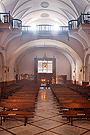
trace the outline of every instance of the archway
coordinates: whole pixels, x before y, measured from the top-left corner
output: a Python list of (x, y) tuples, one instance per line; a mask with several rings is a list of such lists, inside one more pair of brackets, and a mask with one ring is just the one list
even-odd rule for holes
[(10, 67), (12, 71), (12, 73), (10, 73), (10, 79), (13, 79), (13, 70), (15, 67), (15, 62), (18, 57), (24, 52), (28, 49), (30, 49), (34, 47), (53, 47), (57, 49), (62, 51), (63, 53), (68, 59), (68, 61), (70, 57), (71, 58), (73, 62), (73, 64), (71, 64), (72, 70), (71, 72), (73, 73), (74, 69), (76, 68), (77, 78), (76, 78), (78, 82), (79, 78), (79, 70), (81, 66), (82, 68), (82, 61), (78, 54), (70, 47), (67, 45), (61, 42), (55, 40), (47, 39), (38, 39), (40, 40), (36, 40), (26, 43), (18, 48), (9, 58), (7, 62), (8, 66), (10, 66)]

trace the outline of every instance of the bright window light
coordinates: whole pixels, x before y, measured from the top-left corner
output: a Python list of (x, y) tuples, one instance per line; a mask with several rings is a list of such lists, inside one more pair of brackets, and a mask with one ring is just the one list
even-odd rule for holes
[(56, 23), (53, 27), (54, 31), (58, 31), (59, 29), (59, 27)]
[(36, 31), (36, 24), (32, 24), (31, 27), (32, 31)]

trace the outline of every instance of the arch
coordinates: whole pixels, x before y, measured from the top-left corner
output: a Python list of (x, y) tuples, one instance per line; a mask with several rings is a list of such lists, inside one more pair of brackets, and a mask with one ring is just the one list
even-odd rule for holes
[(0, 3), (0, 12), (6, 12), (6, 9), (3, 3), (2, 2), (1, 0)]
[[(15, 65), (14, 64), (18, 56), (22, 53), (27, 49), (34, 47), (54, 47), (61, 50), (61, 49), (68, 54), (69, 54), (69, 55), (73, 60), (75, 65), (77, 65), (78, 69), (83, 65), (82, 62), (81, 58), (79, 56), (72, 48), (65, 44), (65, 43), (54, 40), (48, 39), (38, 39), (40, 40), (36, 40), (29, 42), (28, 42), (19, 47), (9, 58), (7, 62), (8, 68), (10, 66), (12, 68), (12, 72)], [(79, 64), (76, 64), (77, 63)], [(78, 70), (77, 71), (78, 73)]]
[(85, 8), (83, 13), (86, 13), (90, 11), (89, 8), (90, 10), (90, 5), (88, 3)]
[[(29, 20), (30, 18), (29, 24), (32, 18), (32, 23), (34, 20), (34, 23), (37, 19), (37, 16), (36, 19), (33, 20), (33, 16), (36, 15), (36, 12), (38, 17), (38, 13), (40, 16), (40, 14), (45, 12), (46, 13), (50, 14), (54, 14), (54, 17), (53, 18), (51, 17), (48, 18), (51, 19), (55, 21), (57, 20), (56, 15), (58, 17), (62, 16), (60, 17), (65, 19), (64, 20), (66, 21), (66, 24), (69, 20), (68, 16), (64, 16), (67, 14), (64, 15), (61, 13), (60, 12), (49, 9), (45, 10), (47, 9), (38, 9), (40, 10), (36, 10), (29, 12), (21, 17), (22, 21), (23, 21), (23, 25), (28, 25), (29, 25), (27, 21), (26, 23), (27, 18), (26, 20), (26, 16)], [(60, 8), (60, 10), (61, 10), (61, 9)], [(39, 16), (39, 18), (40, 18), (40, 17)], [(55, 20), (55, 18), (56, 18), (56, 19)], [(63, 19), (61, 19), (61, 20), (62, 20)], [(59, 21), (60, 21), (60, 20), (59, 19)], [(25, 24), (24, 23), (25, 21)]]
[(88, 45), (86, 41), (85, 40), (81, 35), (77, 34), (78, 32), (78, 30), (72, 30), (74, 31), (69, 31), (69, 37), (71, 37), (75, 39), (80, 42), (83, 48), (83, 50), (88, 47)]
[[(68, 51), (70, 54), (70, 52), (75, 56), (73, 57), (77, 58), (80, 62), (82, 66), (82, 61), (78, 54), (70, 47), (64, 43), (62, 42), (50, 39), (40, 39), (32, 41), (26, 43), (21, 46), (10, 56), (8, 60), (8, 64), (9, 64), (11, 60), (15, 55), (21, 51), (21, 52), (25, 50), (23, 49), (26, 49), (30, 47), (46, 47), (44, 46), (48, 47), (46, 46), (52, 47), (53, 46), (61, 49), (61, 48)], [(48, 45), (45, 45), (46, 44)]]
[[(61, 57), (64, 56), (67, 60), (68, 64), (69, 62), (70, 67), (69, 71), (70, 73), (68, 77), (68, 78), (73, 79), (73, 72), (70, 71), (74, 71), (75, 63), (75, 61), (71, 55), (64, 50), (60, 48), (60, 49), (55, 47), (51, 48), (53, 47), (49, 48), (51, 47), (34, 47), (30, 48), (29, 50), (29, 48), (20, 55), (18, 56), (17, 57), (14, 63), (14, 66), (17, 72), (20, 73), (18, 72), (19, 70), (19, 65), (22, 60), (23, 59), (25, 59), (23, 58), (28, 56), (26, 55), (30, 56), (28, 55), (32, 56), (33, 58), (33, 60), (36, 56), (36, 54), (38, 58), (41, 53), (42, 55), (41, 51), (42, 53), (43, 51), (43, 55), (40, 56), (43, 57), (44, 53), (48, 56), (50, 57), (54, 56), (53, 55), (52, 56), (53, 52), (55, 55), (54, 55), (57, 59), (56, 61), (57, 63), (57, 70), (58, 68), (59, 66), (57, 61), (60, 60), (60, 58), (58, 55), (62, 56)], [(57, 75), (59, 71), (60, 72), (58, 69), (56, 73)], [(65, 64), (63, 61), (62, 64)], [(48, 49), (49, 51), (50, 53), (48, 53)], [(40, 53), (36, 53), (39, 51)], [(35, 54), (34, 57), (33, 56), (33, 54)], [(52, 53), (51, 55), (51, 50), (52, 52)], [(33, 70), (31, 67), (32, 71), (33, 71)], [(31, 59), (30, 61), (32, 61)], [(30, 67), (30, 64), (29, 65)]]

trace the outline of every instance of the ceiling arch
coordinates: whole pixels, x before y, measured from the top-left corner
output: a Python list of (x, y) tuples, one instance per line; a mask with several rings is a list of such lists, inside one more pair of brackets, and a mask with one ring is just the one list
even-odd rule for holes
[(22, 58), (29, 54), (30, 53), (34, 52), (32, 53), (34, 53), (39, 50), (41, 50), (41, 51), (46, 49), (46, 50), (50, 49), (48, 50), (54, 51), (58, 53), (60, 53), (64, 55), (68, 60), (71, 65), (73, 60), (74, 66), (75, 64), (75, 59), (68, 53), (64, 50), (60, 48), (52, 47), (33, 47), (31, 48), (26, 49), (23, 53), (22, 53), (18, 56), (17, 57), (15, 62), (14, 63), (14, 68), (15, 66), (15, 65), (19, 65), (20, 62)]
[[(56, 22), (57, 23), (60, 25), (65, 25), (64, 24), (62, 24), (63, 20), (64, 20), (66, 26), (68, 24), (66, 22), (70, 21), (69, 20), (68, 16), (66, 16), (66, 15), (59, 12), (57, 12), (53, 10), (50, 10), (46, 9), (48, 10), (43, 9), (42, 11), (41, 9), (37, 11), (34, 11), (25, 15), (22, 17), (21, 17), (23, 21), (23, 25), (29, 25), (33, 23), (36, 23), (36, 21), (40, 20), (39, 23), (40, 24), (41, 24), (43, 19), (44, 21), (45, 19), (44, 24), (46, 20), (46, 23), (48, 19), (48, 24), (50, 20), (52, 20), (52, 24)], [(44, 17), (46, 18), (41, 17), (42, 13), (46, 13), (50, 16), (48, 17)], [(27, 22), (26, 20), (26, 16), (28, 20)], [(32, 16), (37, 16), (35, 18)], [(59, 19), (62, 18), (62, 20)], [(52, 17), (55, 16), (54, 18)]]
[(48, 39), (38, 39), (40, 40), (35, 40), (24, 44), (17, 49), (9, 58), (7, 62), (7, 63), (9, 67), (10, 62), (14, 59), (14, 62), (18, 56), (19, 58), (20, 53), (21, 54), (26, 50), (33, 47), (54, 47), (61, 50), (62, 51), (63, 49), (64, 55), (66, 51), (66, 54), (70, 56), (73, 60), (73, 61), (77, 61), (78, 60), (79, 61), (81, 66), (82, 66), (82, 61), (78, 54), (70, 47), (64, 43), (54, 40)]

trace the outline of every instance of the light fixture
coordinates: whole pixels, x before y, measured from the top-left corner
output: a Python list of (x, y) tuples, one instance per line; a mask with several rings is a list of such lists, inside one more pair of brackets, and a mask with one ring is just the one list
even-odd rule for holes
[(16, 72), (15, 68), (14, 67), (14, 72)]
[(82, 72), (82, 68), (81, 67), (80, 72)]
[(36, 31), (36, 27), (37, 29), (36, 24), (32, 24), (31, 27), (32, 31)]
[(73, 72), (75, 73), (76, 72), (76, 68), (75, 67)]
[(9, 69), (8, 67), (8, 71), (9, 73)]
[(58, 31), (59, 30), (59, 26), (56, 24), (54, 24), (53, 29), (54, 31)]

